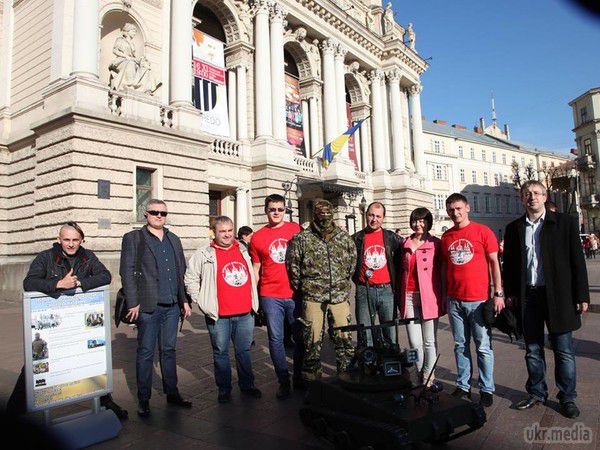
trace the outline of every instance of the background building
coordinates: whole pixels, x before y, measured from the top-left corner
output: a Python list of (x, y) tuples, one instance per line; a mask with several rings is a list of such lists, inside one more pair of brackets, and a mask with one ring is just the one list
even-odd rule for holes
[(587, 233), (600, 231), (600, 198), (597, 185), (600, 175), (598, 166), (600, 146), (600, 86), (589, 90), (569, 103), (573, 110), (573, 116), (575, 139), (577, 150), (576, 167), (579, 172), (579, 191), (581, 198), (581, 206), (583, 214), (583, 232)]

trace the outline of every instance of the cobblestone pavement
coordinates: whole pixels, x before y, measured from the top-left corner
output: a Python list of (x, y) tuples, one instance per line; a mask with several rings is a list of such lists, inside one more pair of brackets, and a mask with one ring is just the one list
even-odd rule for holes
[[(263, 392), (263, 398), (258, 400), (241, 397), (235, 388), (232, 403), (224, 405), (217, 404), (213, 374), (212, 355), (207, 331), (202, 317), (196, 311), (179, 336), (177, 361), (180, 389), (184, 397), (193, 399), (193, 409), (183, 410), (168, 406), (162, 393), (158, 365), (155, 370), (151, 417), (142, 420), (135, 412), (135, 330), (122, 325), (112, 331), (114, 399), (131, 413), (118, 438), (95, 446), (101, 449), (115, 449), (212, 448), (279, 449), (330, 448), (327, 443), (315, 437), (299, 421), (298, 410), (302, 403), (302, 395), (296, 392), (289, 400), (279, 401), (274, 397), (277, 385), (268, 351), (266, 329), (256, 328), (253, 360), (257, 385)], [(552, 449), (600, 448), (600, 394), (595, 378), (600, 374), (600, 314), (594, 313), (584, 315), (584, 326), (574, 334), (577, 357), (578, 383), (578, 405), (583, 413), (577, 420), (569, 420), (559, 414), (553, 375), (553, 357), (547, 358), (551, 396), (547, 406), (540, 406), (521, 412), (510, 407), (523, 396), (526, 374), (523, 345), (495, 332), (494, 338), (496, 393), (493, 406), (487, 409), (488, 422), (481, 430), (447, 444), (445, 448)], [(12, 389), (22, 363), (22, 346), (21, 307), (16, 303), (0, 303), (0, 338), (3, 344), (0, 350), (0, 397), (4, 403)], [(542, 427), (572, 427), (576, 422), (592, 429), (593, 441), (587, 445), (544, 444), (527, 444), (524, 439), (524, 429), (537, 423)], [(450, 331), (447, 318), (440, 320), (438, 339), (441, 356), (436, 374), (447, 390), (451, 392), (456, 374)], [(600, 304), (600, 259), (588, 261), (592, 303)], [(335, 367), (332, 348), (329, 344), (324, 347), (325, 373), (331, 375)], [(401, 330), (401, 343), (407, 345), (406, 332)], [(69, 411), (79, 408), (73, 405)]]

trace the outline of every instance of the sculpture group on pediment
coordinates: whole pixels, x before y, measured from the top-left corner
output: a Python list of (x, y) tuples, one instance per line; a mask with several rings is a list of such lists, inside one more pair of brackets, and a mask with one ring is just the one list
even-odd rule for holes
[(148, 59), (144, 56), (138, 57), (135, 46), (134, 39), (137, 33), (137, 29), (135, 25), (131, 23), (126, 23), (121, 29), (120, 36), (116, 38), (112, 51), (114, 58), (110, 63), (108, 68), (109, 72), (109, 85), (112, 90), (124, 90), (129, 89), (153, 95), (163, 83), (157, 82)]

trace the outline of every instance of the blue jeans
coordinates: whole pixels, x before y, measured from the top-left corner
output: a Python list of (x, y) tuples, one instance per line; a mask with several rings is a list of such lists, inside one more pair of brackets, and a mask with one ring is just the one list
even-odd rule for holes
[(140, 312), (137, 322), (138, 331), (137, 342), (136, 372), (138, 392), (138, 400), (143, 401), (149, 400), (151, 395), (154, 353), (157, 341), (159, 345), (159, 355), (163, 386), (163, 391), (168, 395), (174, 395), (178, 394), (177, 383), (176, 360), (176, 342), (180, 312), (179, 304), (168, 307), (157, 306), (155, 310), (151, 313)]
[[(525, 358), (528, 374), (528, 379), (526, 385), (527, 392), (538, 400), (545, 400), (548, 395), (548, 387), (546, 381), (546, 366), (544, 350), (544, 324), (547, 317), (546, 297), (545, 290), (537, 290), (528, 294), (524, 305), (523, 328), (526, 351)], [(577, 398), (576, 387), (576, 365), (571, 332), (564, 333), (549, 333), (550, 340), (554, 354), (555, 362), (555, 380), (559, 390), (558, 399), (562, 402), (573, 401)]]
[(232, 388), (231, 383), (231, 367), (229, 357), (229, 344), (231, 340), (234, 345), (237, 372), (238, 376), (238, 384), (241, 390), (246, 390), (254, 387), (254, 378), (251, 360), (251, 344), (253, 339), (254, 319), (251, 312), (243, 315), (221, 317), (216, 321), (206, 317), (206, 322), (212, 344), (215, 378), (220, 393), (230, 392)]
[(479, 374), (478, 385), (481, 392), (493, 393), (495, 389), (493, 376), (494, 360), (491, 339), (491, 329), (484, 324), (482, 312), (486, 301), (464, 301), (448, 298), (448, 312), (454, 340), (454, 347), (457, 369), (457, 387), (465, 391), (470, 391), (471, 386), (472, 366), (470, 347), (471, 335), (474, 339), (477, 356), (477, 365)]
[[(371, 306), (372, 319), (374, 323), (377, 315), (380, 323), (395, 319), (395, 305), (393, 292), (390, 284), (384, 285), (368, 286), (369, 302)], [(356, 309), (357, 323), (367, 325), (371, 325), (371, 319), (369, 313), (369, 307), (367, 303), (367, 286), (360, 284), (356, 285)], [(395, 344), (397, 339), (394, 326), (381, 329), (382, 336), (388, 343)], [(373, 346), (373, 338), (370, 330), (366, 330), (358, 335), (359, 346), (366, 345)], [(377, 339), (382, 339), (380, 334)]]
[(292, 299), (284, 299), (269, 297), (260, 297), (261, 306), (266, 316), (270, 355), (274, 365), (275, 370), (279, 383), (289, 383), (289, 372), (286, 359), (286, 354), (284, 344), (284, 329), (285, 323), (290, 324), (294, 338), (294, 349), (293, 366), (295, 378), (301, 378), (301, 373), (303, 354), (303, 337), (301, 324), (296, 320), (300, 314), (300, 302), (296, 302)]

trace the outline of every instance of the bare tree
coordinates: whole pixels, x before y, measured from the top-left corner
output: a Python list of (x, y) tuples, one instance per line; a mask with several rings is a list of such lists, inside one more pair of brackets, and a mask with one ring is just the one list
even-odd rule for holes
[(515, 161), (513, 161), (511, 165), (512, 175), (512, 179), (515, 189), (519, 190), (521, 186), (523, 183), (522, 177), (521, 177), (519, 164)]

